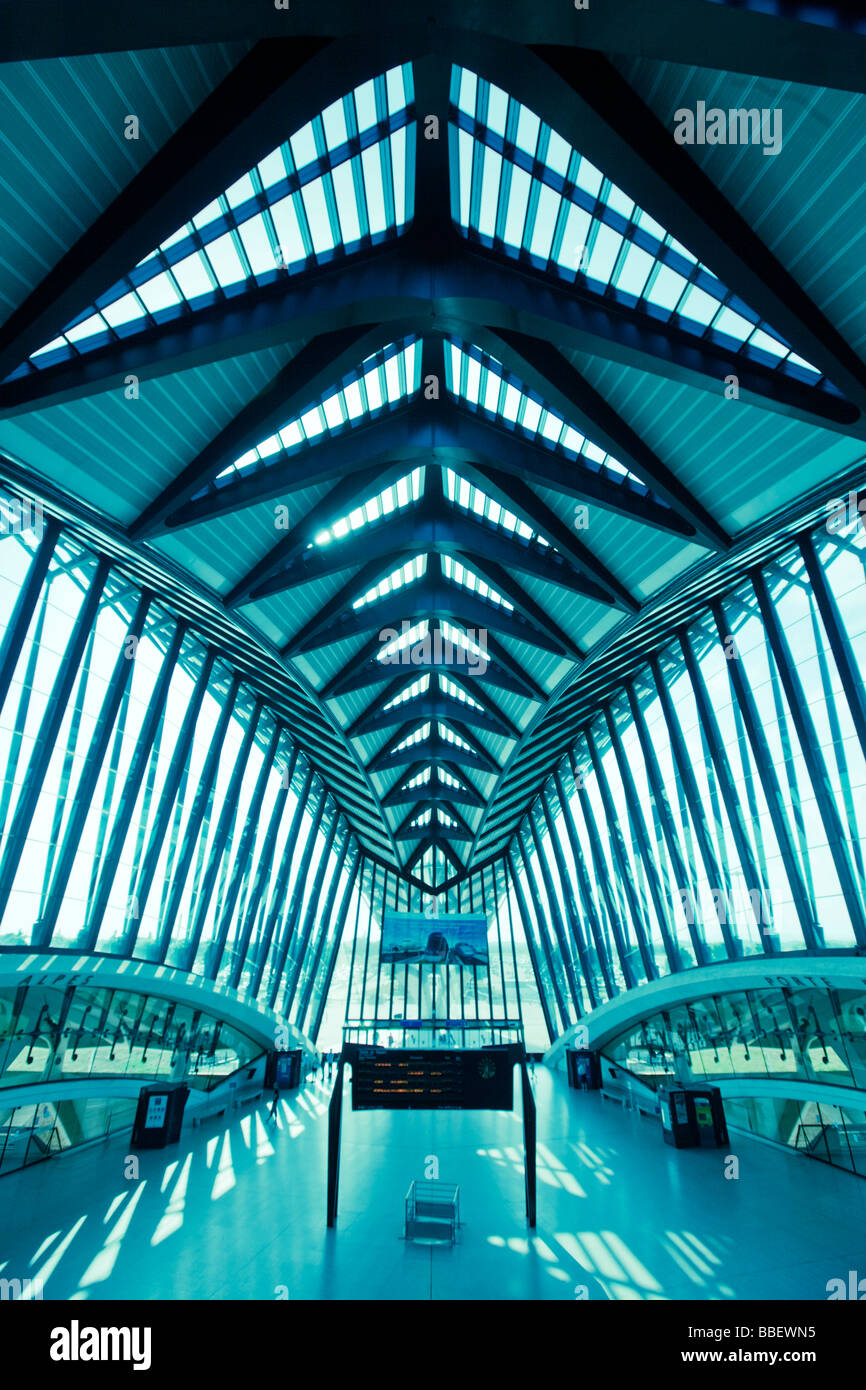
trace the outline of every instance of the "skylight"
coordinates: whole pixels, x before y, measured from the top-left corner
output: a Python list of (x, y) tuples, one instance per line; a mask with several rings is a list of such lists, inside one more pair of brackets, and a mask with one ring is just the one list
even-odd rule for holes
[(379, 413), (405, 401), (420, 388), (421, 345), (417, 340), (411, 339), (399, 344), (391, 344), (372, 355), (344, 379), (342, 384), (320, 402), (311, 405), (254, 448), (247, 451), (217, 476), (223, 479), (237, 473), (271, 466), (295, 450), (365, 422)]
[(516, 535), (527, 541), (534, 540), (546, 546), (548, 542), (512, 512), (489, 497), (480, 488), (449, 468), (445, 468), (443, 472), (446, 494), (449, 499), (465, 511), (481, 517), (511, 534)]
[(445, 619), (440, 619), (440, 627), (444, 638), (456, 645), (460, 646), (470, 653), (473, 657), (487, 659), (487, 653), (461, 629), (455, 627)]
[[(429, 825), (434, 821), (433, 809), (428, 807), (410, 822), (409, 829), (420, 829)], [(435, 822), (449, 828), (457, 827), (458, 821), (440, 809), (436, 811)]]
[(411, 734), (403, 739), (390, 750), (392, 752), (398, 752), (403, 751), (427, 739), (430, 735), (431, 725), (429, 721), (422, 725)]
[(508, 610), (513, 612), (514, 605), (491, 586), (460, 562), (454, 560), (450, 555), (444, 554), (442, 558), (442, 569), (446, 577), (478, 594), (483, 598), (495, 603)]
[[(402, 784), (401, 790), (410, 790), (429, 785), (432, 779), (433, 769), (429, 764), (422, 772)], [(437, 776), (440, 782), (456, 790), (464, 790), (466, 785), (441, 766), (437, 766)]]
[(390, 710), (416, 698), (428, 690), (430, 682), (430, 673), (425, 673), (393, 699), (382, 706), (383, 710)]
[(377, 661), (386, 663), (393, 654), (419, 641), (426, 636), (429, 629), (429, 621), (425, 619), (402, 632), (395, 638), (386, 644), (382, 644), (380, 649), (377, 653)]
[(430, 784), (432, 773), (432, 767), (428, 765), (421, 773), (402, 784), (401, 790), (410, 790)]
[(471, 696), (460, 686), (440, 672), (438, 676), (439, 684), (443, 693), (479, 711), (483, 710), (483, 706)]
[(465, 68), (453, 66), (449, 136), (451, 161), (458, 174), (452, 182), (452, 215), (465, 236), (474, 241), (645, 313), (773, 367), (779, 366), (813, 385), (822, 373), (791, 350), (790, 346), (679, 242), (528, 108)]
[(414, 558), (389, 575), (382, 579), (379, 583), (353, 602), (353, 608), (357, 609), (385, 596), (422, 577), (426, 570), (427, 559), (426, 554)]
[(438, 732), (441, 738), (461, 749), (471, 752), (476, 752), (472, 745), (451, 729), (449, 725), (438, 720)]
[(400, 235), (411, 219), (414, 194), (409, 177), (414, 165), (414, 90), (411, 64), (404, 64), (360, 85), (285, 140), (173, 234), (69, 324), (60, 336), (37, 351), (14, 375), (50, 365), (237, 294), (354, 253)]
[(465, 784), (455, 777), (445, 769), (440, 767), (438, 773), (440, 781), (452, 788), (459, 790), (464, 789)]
[(529, 391), (493, 357), (477, 348), (449, 338), (446, 349), (445, 366), (447, 387), (457, 399), (484, 412), (501, 424), (522, 431), (529, 436), (582, 461), (604, 476), (631, 479), (645, 492), (645, 485), (611, 455), (594, 444), (549, 407), (533, 392)]
[(317, 546), (324, 546), (392, 512), (397, 511), (417, 501), (421, 495), (422, 485), (422, 469), (418, 468), (408, 475), (376, 495), (333, 524), (317, 533), (312, 543)]

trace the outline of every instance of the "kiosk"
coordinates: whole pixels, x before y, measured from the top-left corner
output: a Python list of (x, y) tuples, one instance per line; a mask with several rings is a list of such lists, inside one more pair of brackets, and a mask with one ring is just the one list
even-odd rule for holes
[(141, 1089), (132, 1134), (132, 1147), (144, 1149), (164, 1147), (168, 1144), (179, 1142), (183, 1115), (190, 1087), (181, 1083), (176, 1085), (167, 1084), (146, 1086)]
[(289, 1049), (269, 1053), (266, 1064), (265, 1083), (268, 1088), (275, 1087), (280, 1091), (297, 1089), (301, 1083), (302, 1058), (303, 1054), (301, 1049)]
[(582, 1090), (594, 1090), (601, 1089), (602, 1082), (600, 1058), (598, 1053), (588, 1049), (566, 1049), (567, 1072), (569, 1084), (572, 1088)]
[(678, 1148), (695, 1147), (718, 1147), (728, 1144), (728, 1136), (720, 1090), (714, 1086), (665, 1087), (658, 1090), (664, 1142)]

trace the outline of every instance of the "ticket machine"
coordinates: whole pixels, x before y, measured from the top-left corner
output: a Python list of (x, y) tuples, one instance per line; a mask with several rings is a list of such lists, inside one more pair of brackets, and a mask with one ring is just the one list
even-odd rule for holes
[(132, 1136), (132, 1148), (160, 1148), (179, 1141), (184, 1109), (190, 1088), (184, 1084), (162, 1084), (143, 1087), (140, 1092)]
[(720, 1089), (714, 1086), (673, 1086), (659, 1089), (659, 1101), (664, 1141), (675, 1147), (719, 1147), (729, 1143)]
[(598, 1053), (588, 1049), (567, 1049), (566, 1054), (568, 1081), (572, 1088), (583, 1090), (595, 1090), (601, 1088), (602, 1081), (600, 1059)]

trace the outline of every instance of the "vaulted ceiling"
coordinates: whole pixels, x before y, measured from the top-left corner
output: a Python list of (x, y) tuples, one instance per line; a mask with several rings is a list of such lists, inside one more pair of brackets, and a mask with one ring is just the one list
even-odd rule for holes
[[(492, 7), (438, 7), (435, 21), (356, 32), (347, 8), (317, 5), (314, 36), (292, 10), (263, 17), (270, 37), (256, 42), (230, 6), (208, 6), (206, 42), (193, 38), (201, 7), (177, 3), (169, 31), (124, 10), (124, 40), (108, 6), (83, 4), (76, 32), (52, 51), (23, 6), (10, 5), (0, 85), (5, 205), (0, 234), (0, 472), (142, 580), (160, 588), (226, 650), (280, 712), (346, 812), (366, 850), (424, 885), (441, 887), (502, 851), (543, 780), (570, 743), (579, 714), (692, 611), (854, 478), (864, 447), (863, 189), (853, 154), (864, 105), (866, 39), (858, 33), (706, 2), (666, 7), (677, 23), (661, 37), (632, 6), (633, 25), (543, 4), (505, 36)], [(782, 109), (783, 149), (769, 159), (760, 147), (679, 146), (672, 137), (674, 110), (704, 100), (719, 106)]]

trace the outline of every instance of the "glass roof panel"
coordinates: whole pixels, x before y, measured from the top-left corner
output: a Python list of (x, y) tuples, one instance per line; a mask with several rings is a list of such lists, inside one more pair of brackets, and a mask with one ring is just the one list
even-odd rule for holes
[(440, 720), (437, 724), (439, 736), (446, 741), (451, 743), (463, 750), (472, 752), (475, 751), (470, 743), (464, 739), (458, 734), (446, 723)]
[(382, 579), (379, 583), (353, 602), (353, 608), (358, 609), (421, 578), (426, 571), (427, 559), (426, 554), (415, 557), (396, 570)]
[[(246, 451), (217, 475), (224, 483), (238, 473), (256, 470), (280, 460), (293, 451), (371, 419), (375, 414), (401, 405), (420, 389), (421, 344), (412, 338), (386, 347), (369, 357), (344, 377), (343, 382), (325, 397), (279, 427), (279, 445), (268, 448), (269, 441), (265, 441)], [(390, 497), (392, 489), (388, 489), (379, 498)], [(403, 480), (404, 495), (409, 484)]]
[[(64, 333), (34, 352), (11, 376), (23, 375), (222, 300), (244, 290), (277, 282), (286, 273), (293, 275), (402, 234), (410, 220), (412, 199), (407, 194), (410, 151), (414, 144), (414, 90), (411, 63), (367, 81), (290, 136), (174, 232), (65, 327)], [(88, 332), (73, 331), (90, 320)]]
[(475, 485), (449, 468), (444, 468), (443, 475), (446, 496), (460, 508), (492, 523), (512, 535), (547, 546), (548, 542), (512, 512), (503, 508)]
[(439, 685), (442, 692), (481, 712), (485, 708), (459, 685), (439, 671), (438, 676)]
[(473, 571), (446, 553), (441, 557), (443, 573), (446, 577), (510, 611), (513, 611), (514, 605)]
[(390, 751), (394, 752), (403, 751), (416, 744), (425, 740), (429, 737), (431, 729), (431, 725), (430, 721), (426, 721), (410, 734), (391, 747)]
[(390, 710), (402, 704), (412, 701), (427, 691), (430, 683), (430, 673), (425, 673), (399, 694), (382, 706), (383, 710)]
[[(463, 67), (452, 67), (450, 122), (456, 129), (457, 174), (452, 214), (463, 236), (597, 294), (671, 322), (697, 336), (724, 334), (726, 348), (784, 368), (790, 364), (814, 383), (824, 382), (821, 371), (793, 355), (790, 345), (755, 313), (746, 321), (739, 301), (735, 317), (720, 318), (736, 299), (732, 292), (706, 267), (616, 185), (527, 108)], [(687, 285), (696, 286), (698, 294), (685, 294)], [(655, 268), (677, 276), (653, 274)]]
[(627, 469), (613, 456), (600, 449), (578, 432), (533, 392), (529, 390), (494, 358), (478, 348), (455, 339), (448, 339), (445, 357), (446, 386), (457, 399), (509, 427), (516, 427), (531, 438), (540, 440), (569, 457), (579, 456), (584, 464), (608, 479), (618, 481), (628, 479), (644, 496), (648, 490), (643, 482)]

